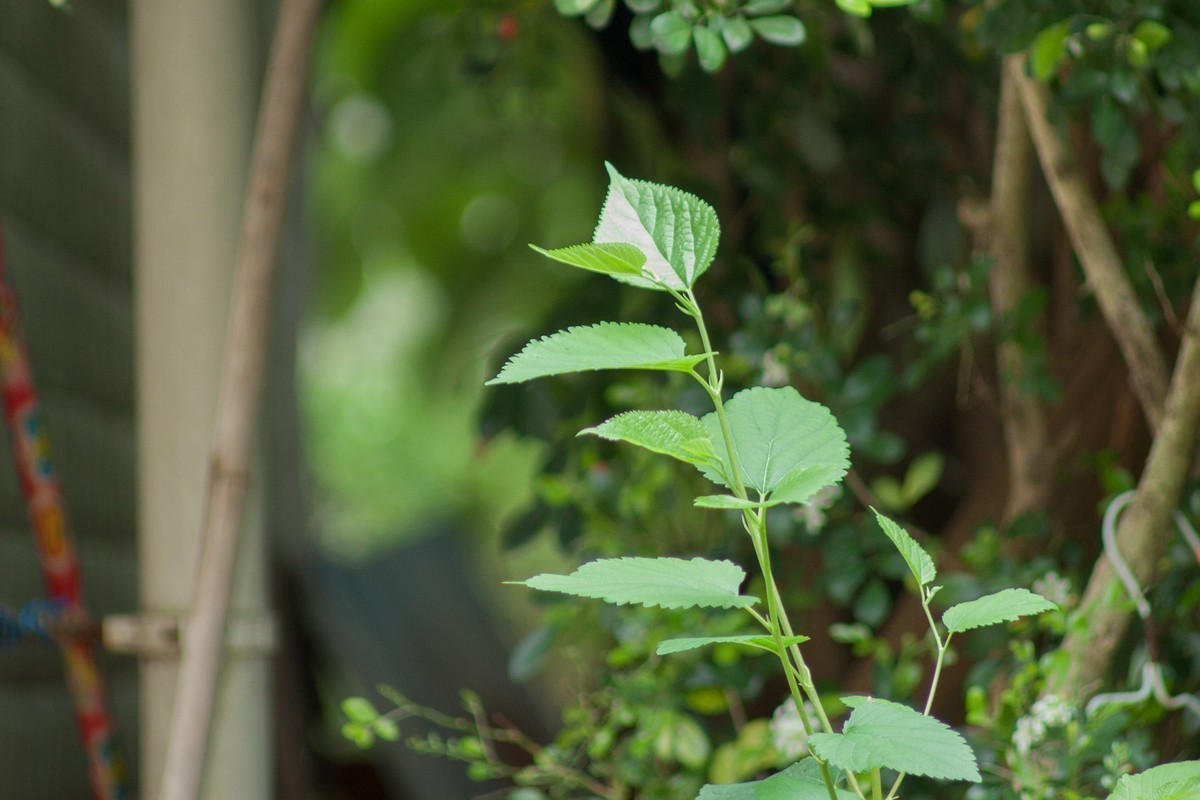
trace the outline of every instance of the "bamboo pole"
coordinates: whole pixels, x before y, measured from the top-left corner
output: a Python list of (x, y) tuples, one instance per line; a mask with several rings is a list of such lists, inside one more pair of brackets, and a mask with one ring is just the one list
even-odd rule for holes
[(211, 454), (201, 556), (194, 597), (185, 630), (183, 658), (176, 691), (160, 796), (161, 800), (195, 800), (200, 794), (223, 648), (261, 386), (269, 319), (271, 287), (284, 208), (289, 163), (305, 92), (307, 68), (320, 0), (283, 0), (270, 55), (252, 156), (232, 292), (228, 332), (219, 388), (216, 426)]

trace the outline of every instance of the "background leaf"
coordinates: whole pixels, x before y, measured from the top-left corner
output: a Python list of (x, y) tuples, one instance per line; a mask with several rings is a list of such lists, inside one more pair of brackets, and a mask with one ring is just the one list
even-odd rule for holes
[(1057, 609), (1057, 605), (1037, 594), (1022, 588), (1010, 588), (977, 599), (952, 606), (943, 613), (942, 621), (950, 632), (958, 632), (1015, 620), (1020, 617)]
[(601, 424), (580, 431), (580, 435), (591, 434), (613, 441), (622, 441), (696, 465), (720, 465), (707, 431), (699, 418), (680, 411), (632, 411), (615, 416)]
[(806, 38), (807, 32), (803, 23), (796, 17), (781, 15), (780, 16), (760, 17), (749, 20), (750, 27), (763, 39), (774, 44), (785, 46), (793, 46), (801, 44)]
[(668, 557), (658, 558), (625, 557), (592, 561), (581, 566), (570, 575), (542, 574), (524, 581), (512, 582), (540, 590), (557, 592), (583, 597), (596, 598), (620, 605), (635, 603), (647, 606), (669, 608), (702, 607), (738, 608), (751, 606), (759, 600), (755, 597), (739, 595), (739, 588), (746, 574), (739, 566), (728, 561), (712, 561), (699, 558), (688, 560)]
[(530, 342), (507, 362), (498, 375), (486, 384), (518, 383), (540, 377), (582, 371), (609, 369), (652, 369), (686, 371), (703, 359), (703, 355), (685, 356), (685, 343), (674, 330), (642, 323), (618, 323), (604, 322), (596, 325), (573, 327)]
[[(596, 243), (617, 242), (632, 244), (647, 255), (645, 270), (669, 287), (676, 289), (689, 289), (711, 263), (716, 253), (720, 228), (715, 211), (706, 203), (693, 195), (674, 188), (639, 180), (625, 178), (610, 164), (606, 164), (610, 177), (610, 186), (593, 238)], [(651, 281), (640, 277), (626, 276), (620, 280), (645, 288), (661, 288)], [(690, 23), (688, 23), (687, 40), (691, 37)], [(667, 15), (655, 18), (655, 23)]]
[(809, 743), (815, 753), (838, 768), (856, 771), (885, 768), (916, 775), (953, 780), (981, 781), (973, 751), (962, 736), (937, 719), (919, 713), (907, 706), (884, 700), (861, 697), (841, 698), (853, 710), (841, 733), (816, 733), (809, 737)]
[(880, 526), (900, 553), (920, 586), (927, 586), (935, 580), (937, 574), (935, 565), (931, 557), (905, 530), (892, 520), (872, 509)]
[[(835, 482), (844, 475), (849, 465), (849, 451), (845, 435), (830, 411), (822, 405), (805, 399), (792, 387), (772, 388), (756, 387), (738, 393), (725, 405), (735, 449), (747, 486), (763, 492), (770, 492), (792, 473), (803, 468), (819, 466), (828, 467)], [(703, 419), (719, 456), (729, 461), (716, 412), (706, 415)], [(726, 485), (713, 471), (707, 469), (704, 474), (715, 482)]]

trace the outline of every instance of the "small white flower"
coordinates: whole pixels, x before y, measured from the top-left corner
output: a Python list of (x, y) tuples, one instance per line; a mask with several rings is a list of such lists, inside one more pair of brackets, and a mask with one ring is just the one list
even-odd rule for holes
[(761, 384), (770, 387), (778, 387), (787, 385), (790, 379), (787, 366), (778, 358), (773, 350), (769, 350), (764, 353), (761, 363)]
[(1032, 583), (1032, 590), (1060, 606), (1068, 605), (1070, 597), (1071, 585), (1068, 579), (1051, 570)]
[(842, 492), (840, 485), (832, 485), (820, 490), (795, 512), (796, 517), (804, 526), (808, 533), (816, 535), (825, 524), (826, 518), (825, 511), (841, 496)]
[[(770, 735), (774, 746), (785, 759), (796, 760), (808, 753), (808, 738), (793, 698), (789, 698), (776, 709), (769, 724)], [(812, 720), (816, 710), (806, 701), (804, 705), (806, 713)]]
[(1048, 695), (1035, 702), (1029, 713), (1017, 720), (1012, 739), (1013, 745), (1019, 755), (1029, 755), (1033, 746), (1039, 744), (1044, 740), (1049, 729), (1063, 727), (1076, 719), (1076, 710), (1061, 698), (1055, 695)]

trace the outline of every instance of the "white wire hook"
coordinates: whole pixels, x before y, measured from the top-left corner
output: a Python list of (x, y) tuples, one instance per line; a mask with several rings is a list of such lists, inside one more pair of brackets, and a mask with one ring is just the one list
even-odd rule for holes
[[(1166, 709), (1173, 710), (1185, 708), (1200, 719), (1200, 698), (1190, 693), (1170, 694), (1165, 685), (1160, 664), (1151, 657), (1142, 666), (1141, 686), (1135, 691), (1097, 694), (1088, 703), (1084, 712), (1089, 716), (1106, 703), (1125, 705), (1139, 703), (1153, 697)], [(1137, 493), (1131, 490), (1114, 497), (1106, 510), (1102, 522), (1102, 539), (1105, 553), (1129, 595), (1134, 601), (1137, 612), (1144, 624), (1150, 621), (1151, 607), (1139, 583), (1121, 554), (1115, 540), (1116, 521), (1121, 511), (1132, 502)], [(1189, 543), (1198, 562), (1200, 562), (1200, 536), (1182, 513), (1175, 509), (1173, 518), (1179, 531)]]

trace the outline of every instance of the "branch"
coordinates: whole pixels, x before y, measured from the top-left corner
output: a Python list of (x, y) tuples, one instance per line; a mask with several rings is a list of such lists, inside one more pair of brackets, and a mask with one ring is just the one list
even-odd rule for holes
[[(1200, 423), (1200, 389), (1195, 381), (1200, 372), (1200, 281), (1196, 282), (1180, 351), (1168, 391), (1160, 423), (1137, 488), (1137, 496), (1117, 526), (1116, 545), (1141, 586), (1150, 584), (1174, 534), (1172, 514), (1179, 503), (1194, 455)], [(1106, 558), (1099, 559), (1079, 605), (1088, 622), (1086, 630), (1069, 632), (1062, 644), (1070, 665), (1065, 677), (1049, 681), (1044, 694), (1066, 695), (1078, 700), (1094, 691), (1103, 681), (1131, 616), (1112, 563)]]
[[(1028, 201), (1031, 178), (1031, 144), (1022, 107), (1019, 88), (1023, 64), (1019, 56), (1007, 56), (1002, 68), (990, 214), (990, 248), (996, 259), (989, 277), (992, 307), (997, 320), (1013, 319), (1022, 300), (1030, 290)], [(1045, 408), (1037, 396), (1020, 389), (1021, 378), (1027, 371), (1026, 360), (1018, 342), (1000, 340), (997, 345), (997, 359), (1004, 433), (1008, 460), (1009, 490), (1003, 518), (1011, 520), (1024, 513), (1044, 507), (1050, 489)]]
[(1162, 419), (1168, 372), (1167, 361), (1156, 341), (1153, 329), (1132, 288), (1114, 243), (1083, 174), (1068, 146), (1049, 120), (1050, 95), (1046, 87), (1026, 75), (1023, 60), (1012, 62), (1007, 72), (1019, 89), (1029, 129), (1044, 172), (1083, 271), (1104, 316), (1118, 343), (1144, 414), (1152, 430), (1157, 430)]

